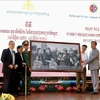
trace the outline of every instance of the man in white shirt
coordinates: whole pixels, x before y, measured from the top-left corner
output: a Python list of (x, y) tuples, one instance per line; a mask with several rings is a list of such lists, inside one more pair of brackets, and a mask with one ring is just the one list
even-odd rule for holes
[[(76, 82), (77, 87), (77, 91), (75, 92), (80, 93), (81, 91), (80, 84), (80, 80), (82, 77), (82, 91), (83, 93), (86, 92), (86, 66), (83, 67), (83, 72), (77, 72), (76, 75), (77, 84)], [(87, 48), (87, 45), (82, 45), (82, 52), (81, 50), (82, 61), (86, 61), (88, 58), (87, 52), (86, 54), (85, 52)]]

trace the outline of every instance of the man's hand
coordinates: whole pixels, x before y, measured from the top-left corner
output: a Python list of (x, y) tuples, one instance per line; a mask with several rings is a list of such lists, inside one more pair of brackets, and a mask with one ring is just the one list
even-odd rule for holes
[(86, 64), (85, 63), (84, 60), (81, 64), (82, 65)]
[(81, 64), (81, 65), (84, 69), (85, 66), (85, 64), (84, 60)]
[(26, 63), (22, 62), (22, 66), (25, 67), (26, 65)]
[(32, 68), (29, 68), (29, 71), (32, 72)]
[(81, 63), (84, 63), (84, 61), (81, 61)]
[(13, 65), (9, 65), (9, 68), (12, 69), (13, 69), (14, 66)]
[(17, 69), (18, 65), (14, 65), (14, 69)]

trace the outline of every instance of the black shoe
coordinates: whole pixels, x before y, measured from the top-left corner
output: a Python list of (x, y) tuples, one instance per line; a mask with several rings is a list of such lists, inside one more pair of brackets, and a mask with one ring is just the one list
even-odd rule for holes
[(82, 89), (82, 93), (86, 93), (86, 92), (85, 88), (83, 91)]
[(80, 93), (81, 91), (79, 88), (76, 92), (76, 93)]
[(98, 92), (93, 92), (90, 94), (98, 94)]

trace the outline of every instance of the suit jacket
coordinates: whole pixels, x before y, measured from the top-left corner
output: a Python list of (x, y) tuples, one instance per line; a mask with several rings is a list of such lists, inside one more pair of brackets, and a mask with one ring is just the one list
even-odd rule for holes
[(19, 73), (22, 72), (22, 67), (23, 69), (22, 65), (23, 59), (21, 57), (20, 53), (18, 51), (15, 55), (15, 64), (19, 66), (17, 68), (16, 71), (17, 72)]
[[(4, 49), (1, 56), (1, 60), (3, 64), (2, 73), (12, 73), (13, 71), (13, 69), (9, 68), (9, 65), (12, 64), (13, 66), (12, 57), (9, 47), (8, 49)], [(15, 54), (15, 53), (14, 52), (14, 54)]]
[(86, 61), (86, 65), (87, 63), (90, 71), (91, 70), (99, 69), (100, 65), (99, 67), (99, 53), (98, 49), (95, 49), (91, 51), (89, 57), (90, 58)]

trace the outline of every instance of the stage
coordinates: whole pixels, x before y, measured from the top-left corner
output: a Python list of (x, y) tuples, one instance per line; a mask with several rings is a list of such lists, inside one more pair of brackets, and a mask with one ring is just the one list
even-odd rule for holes
[(32, 93), (31, 95), (27, 96), (22, 96), (16, 97), (16, 100), (100, 100), (100, 94), (96, 95), (91, 95), (91, 93), (89, 92), (85, 94), (82, 93), (78, 94), (74, 92), (50, 92), (48, 93)]

